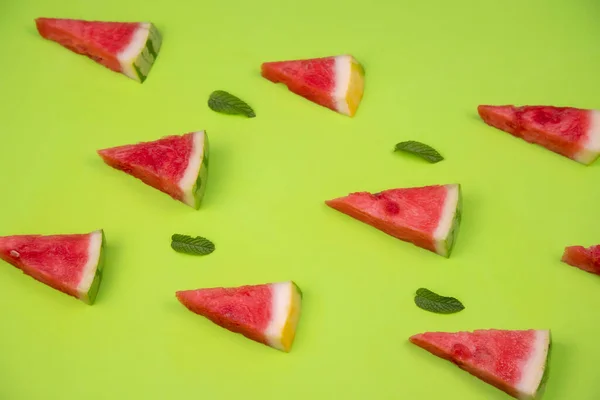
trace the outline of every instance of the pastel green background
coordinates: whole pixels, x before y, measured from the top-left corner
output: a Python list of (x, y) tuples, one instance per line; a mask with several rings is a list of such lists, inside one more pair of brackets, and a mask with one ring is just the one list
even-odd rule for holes
[[(277, 1), (18, 0), (0, 2), (0, 33), (3, 55), (0, 65), (0, 163), (3, 191), (0, 200), (0, 235), (31, 233), (72, 233), (104, 228), (108, 241), (105, 276), (96, 304), (91, 307), (37, 283), (4, 262), (0, 269), (0, 400), (171, 399), (182, 397), (209, 399), (508, 399), (506, 395), (407, 342), (411, 334), (431, 330), (552, 328), (554, 348), (546, 400), (594, 400), (600, 396), (598, 383), (600, 279), (559, 262), (564, 245), (599, 243), (599, 164), (586, 167), (488, 127), (479, 120), (475, 110), (479, 103), (545, 104), (600, 108), (599, 4), (591, 0), (417, 1), (306, 0), (300, 3)], [(397, 240), (326, 207), (322, 201), (351, 192), (461, 182), (464, 196), (463, 222), (452, 258), (446, 259)], [(291, 354), (282, 353), (228, 332), (185, 310), (174, 298), (175, 290), (269, 282), (294, 279), (304, 291), (302, 317)], [(206, 128), (212, 145), (208, 185), (204, 205), (198, 212), (104, 165), (94, 150)], [(162, 50), (146, 82), (141, 85), (39, 37), (32, 19), (39, 16), (113, 20), (150, 20), (165, 35)], [(262, 61), (335, 55), (349, 52), (362, 62), (367, 73), (364, 99), (355, 118), (348, 118), (313, 104), (260, 77)], [(462, 299), (467, 309), (457, 315), (441, 316), (417, 309), (412, 298), (419, 286)], [(208, 95), (216, 89), (228, 90), (249, 102), (258, 114), (253, 120), (214, 113), (206, 105)], [(217, 245), (211, 256), (195, 257), (175, 253), (169, 246), (172, 233), (207, 236)], [(437, 148), (447, 159), (434, 165), (392, 152), (395, 142), (418, 139)]]

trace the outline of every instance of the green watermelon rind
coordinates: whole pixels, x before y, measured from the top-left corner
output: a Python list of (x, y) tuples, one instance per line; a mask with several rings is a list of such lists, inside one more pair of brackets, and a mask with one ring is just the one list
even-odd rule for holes
[(301, 299), (303, 299), (303, 293), (302, 291), (296, 282), (292, 281), (291, 282), (297, 292), (300, 296)]
[(462, 206), (463, 202), (462, 195), (462, 189), (460, 184), (453, 185), (456, 186), (458, 191), (458, 199), (453, 220), (452, 225), (445, 240), (443, 242), (444, 248), (444, 252), (439, 252), (439, 254), (449, 259), (455, 244), (460, 229), (460, 225), (462, 220)]
[(549, 377), (550, 371), (550, 364), (552, 348), (552, 336), (551, 331), (548, 331), (548, 346), (543, 375), (533, 398), (531, 399), (540, 399), (543, 395), (545, 391)]
[(204, 130), (204, 141), (203, 148), (202, 161), (199, 169), (197, 178), (192, 189), (193, 194), (195, 203), (194, 206), (195, 209), (199, 209), (205, 193), (208, 177), (208, 164), (209, 142), (208, 136)]
[(140, 25), (139, 29), (147, 30), (147, 37), (143, 47), (131, 58), (123, 60), (119, 59), (120, 60), (123, 73), (132, 79), (142, 83), (145, 81), (159, 53), (162, 43), (162, 36), (156, 27), (151, 23), (145, 23)]
[(105, 259), (105, 250), (106, 240), (104, 230), (100, 229), (102, 237), (101, 246), (97, 264), (96, 263), (95, 275), (93, 280), (87, 292), (88, 293), (79, 293), (79, 299), (85, 303), (89, 305), (93, 305), (96, 299), (103, 276), (103, 272)]

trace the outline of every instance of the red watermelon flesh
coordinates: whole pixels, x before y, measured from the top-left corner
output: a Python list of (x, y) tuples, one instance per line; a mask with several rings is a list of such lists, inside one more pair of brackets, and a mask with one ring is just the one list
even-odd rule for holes
[(570, 265), (594, 274), (600, 275), (600, 245), (596, 245), (586, 248), (582, 246), (570, 246), (565, 248), (564, 253), (562, 257), (562, 261)]
[(42, 37), (56, 42), (74, 52), (85, 56), (116, 72), (120, 72), (137, 81), (142, 82), (146, 79), (150, 69), (156, 58), (160, 49), (162, 39), (157, 29), (151, 23), (143, 22), (113, 22), (47, 18), (39, 18), (35, 20), (38, 31)]
[(498, 330), (492, 329), (469, 332), (448, 333), (444, 332), (429, 332), (415, 335), (410, 338), (411, 342), (437, 356), (452, 362), (462, 369), (518, 399), (535, 399), (540, 397), (543, 392), (548, 375), (548, 365), (551, 343), (550, 330)]
[(303, 97), (317, 104), (346, 115), (353, 116), (355, 113), (362, 98), (364, 87), (364, 70), (358, 61), (349, 55), (336, 56), (299, 60), (268, 62), (262, 64), (261, 69), (262, 76), (275, 83), (284, 83), (290, 91)]
[(172, 135), (153, 141), (121, 146), (101, 150), (97, 151), (106, 163), (116, 169), (124, 172), (139, 179), (143, 182), (194, 208), (198, 208), (203, 196), (208, 174), (208, 140), (204, 130), (181, 135)]
[(295, 330), (300, 314), (301, 292), (293, 281), (286, 282), (225, 288), (221, 287), (181, 291), (176, 292), (176, 296), (181, 303), (192, 312), (203, 316), (220, 326), (233, 332), (242, 334), (248, 338), (286, 352), (290, 350), (295, 334)]
[(100, 284), (102, 274), (104, 237), (103, 231), (99, 230), (88, 234), (48, 235), (21, 235), (0, 237), (0, 258), (18, 268), (35, 279), (62, 292), (75, 297), (89, 304), (93, 304)]
[(540, 145), (552, 151), (584, 164), (590, 164), (600, 155), (600, 111), (567, 107), (539, 106), (528, 106), (516, 107), (511, 105), (499, 106), (480, 105), (477, 110), (482, 119), (489, 125), (509, 133), (514, 136), (524, 139), (528, 142)]
[(435, 185), (422, 187), (395, 189), (386, 190), (378, 193), (360, 192), (352, 193), (347, 196), (326, 201), (327, 205), (341, 212), (370, 225), (390, 235), (441, 255), (449, 257), (453, 247), (460, 223), (462, 211), (460, 185)]
[(286, 82), (286, 86), (293, 92), (302, 96), (316, 103), (336, 111), (336, 105), (331, 93), (334, 89), (335, 85), (335, 75), (334, 73), (335, 61), (334, 57), (326, 57), (328, 58), (316, 59), (300, 60), (265, 63), (262, 66), (263, 75), (267, 76), (269, 80), (276, 82)]

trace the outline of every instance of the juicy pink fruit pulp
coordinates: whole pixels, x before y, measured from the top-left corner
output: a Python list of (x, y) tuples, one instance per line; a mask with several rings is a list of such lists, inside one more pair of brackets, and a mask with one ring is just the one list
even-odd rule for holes
[(447, 187), (439, 185), (423, 187), (400, 189), (392, 189), (373, 194), (366, 192), (353, 193), (348, 196), (327, 201), (327, 205), (400, 239), (411, 242), (423, 248), (435, 251), (435, 242), (433, 236), (441, 218), (447, 194)]
[(239, 333), (253, 340), (266, 344), (265, 331), (272, 317), (272, 290), (270, 285), (256, 285), (231, 288), (212, 288), (184, 291), (180, 291), (176, 293), (178, 300), (191, 311), (207, 318), (219, 325), (231, 331)]
[(185, 172), (190, 160), (194, 144), (194, 133), (189, 133), (182, 136), (168, 136), (153, 142), (145, 142), (100, 150), (98, 152), (105, 162), (114, 168), (125, 172), (141, 180), (145, 183), (165, 193), (178, 200), (183, 200), (183, 193), (178, 184)]
[(529, 142), (541, 145), (552, 151), (570, 158), (574, 158), (578, 152), (582, 150), (586, 140), (591, 121), (591, 111), (568, 107), (530, 106), (516, 107), (511, 105), (503, 106), (496, 106), (480, 105), (477, 110), (482, 119), (489, 125), (500, 129)]
[(42, 37), (56, 42), (76, 53), (84, 55), (116, 72), (121, 72), (121, 65), (117, 58), (118, 54), (129, 45), (137, 28), (139, 27), (139, 23), (91, 21), (64, 19), (36, 18), (36, 24), (38, 31)]
[(77, 297), (77, 287), (82, 278), (84, 267), (88, 260), (88, 252), (91, 234), (75, 234), (73, 235), (59, 235), (49, 236), (27, 235), (0, 237), (0, 258), (19, 268), (25, 273), (54, 288), (70, 295)]
[(518, 384), (523, 374), (522, 369), (535, 350), (536, 334), (534, 330), (511, 331), (497, 330), (480, 330), (472, 332), (445, 333), (441, 332), (429, 332), (412, 336), (409, 341), (442, 358), (446, 359), (456, 364), (474, 375), (508, 393), (515, 393), (514, 387)]
[(582, 246), (570, 246), (565, 249), (562, 259), (562, 261), (572, 266), (579, 268), (588, 272), (600, 275), (600, 245), (596, 245), (588, 248), (587, 249)]
[(275, 83), (284, 83), (290, 91), (316, 103), (331, 109), (337, 112), (335, 101), (332, 95), (335, 89), (335, 57), (328, 57), (315, 59), (272, 62), (262, 63), (262, 76)]

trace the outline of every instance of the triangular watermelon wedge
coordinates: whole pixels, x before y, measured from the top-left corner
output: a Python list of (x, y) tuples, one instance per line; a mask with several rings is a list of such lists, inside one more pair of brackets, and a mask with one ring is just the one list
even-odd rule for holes
[(600, 154), (600, 111), (567, 107), (539, 106), (524, 106), (518, 107), (511, 105), (498, 106), (480, 105), (477, 110), (483, 121), (489, 125), (509, 133), (514, 136), (521, 138), (528, 142), (542, 146), (549, 150), (567, 157), (586, 165), (591, 164)]
[(591, 273), (598, 275), (600, 275), (600, 245), (596, 245), (586, 248), (582, 246), (569, 246), (565, 248), (562, 258), (562, 261), (570, 265)]
[(275, 83), (284, 83), (290, 91), (303, 97), (315, 103), (345, 115), (354, 116), (362, 99), (364, 88), (364, 70), (361, 64), (351, 55), (341, 55), (328, 57), (263, 63), (261, 68), (263, 77)]
[(141, 83), (145, 80), (160, 51), (162, 39), (160, 33), (152, 23), (146, 22), (112, 22), (46, 18), (38, 18), (35, 20), (38, 31), (42, 37), (56, 42), (68, 49), (78, 54), (84, 55), (114, 71), (122, 73), (132, 79)]
[(447, 333), (443, 332), (430, 332), (413, 335), (409, 340), (416, 345), (421, 347), (433, 354), (452, 362), (462, 369), (518, 399), (539, 399), (543, 393), (548, 376), (551, 345), (551, 334), (549, 330), (499, 330), (491, 329), (468, 332)]
[(291, 349), (300, 315), (302, 294), (298, 286), (292, 281), (274, 283), (225, 288), (221, 287), (181, 291), (176, 292), (176, 296), (181, 303), (191, 311), (205, 317), (220, 326), (233, 332), (241, 334), (248, 338), (288, 353)]
[(55, 289), (77, 298), (90, 305), (94, 303), (101, 282), (104, 256), (104, 234), (101, 229), (87, 234), (45, 235), (21, 235), (0, 237), (0, 258), (18, 268), (31, 277)]
[(204, 130), (180, 135), (167, 136), (157, 140), (99, 150), (98, 153), (107, 164), (130, 175), (139, 179), (145, 183), (196, 209), (199, 208), (205, 191), (208, 174), (208, 138)]
[(462, 198), (460, 185), (456, 184), (408, 188), (390, 189), (378, 193), (360, 192), (352, 193), (347, 196), (326, 201), (327, 205), (341, 212), (370, 225), (390, 235), (446, 257), (450, 256), (458, 233), (462, 211)]

